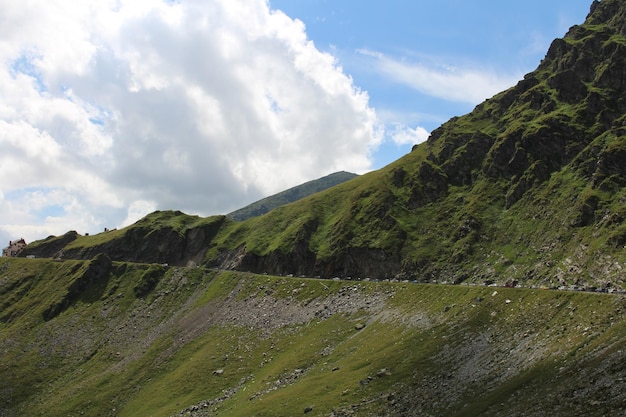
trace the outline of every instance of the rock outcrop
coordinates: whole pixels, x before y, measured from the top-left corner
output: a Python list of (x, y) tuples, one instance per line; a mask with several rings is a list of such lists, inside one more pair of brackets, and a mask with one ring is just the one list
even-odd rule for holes
[(104, 254), (115, 261), (123, 261), (180, 265), (184, 266), (190, 263), (201, 263), (215, 236), (225, 220), (224, 216), (201, 219), (196, 216), (189, 216), (179, 211), (164, 211), (152, 213), (128, 228), (103, 232), (104, 234), (80, 237), (82, 244), (69, 245), (80, 236), (75, 231), (58, 238), (51, 237), (32, 246), (22, 256), (30, 255), (38, 257), (56, 257), (60, 259), (93, 259), (99, 254)]

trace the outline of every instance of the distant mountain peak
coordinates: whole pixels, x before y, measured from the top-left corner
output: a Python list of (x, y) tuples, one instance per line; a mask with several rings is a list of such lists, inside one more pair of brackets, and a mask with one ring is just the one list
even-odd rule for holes
[(289, 203), (297, 201), (312, 194), (319, 192), (359, 176), (356, 174), (344, 171), (339, 171), (320, 178), (315, 180), (309, 181), (268, 197), (262, 199), (228, 214), (227, 217), (239, 221), (262, 215), (276, 208)]

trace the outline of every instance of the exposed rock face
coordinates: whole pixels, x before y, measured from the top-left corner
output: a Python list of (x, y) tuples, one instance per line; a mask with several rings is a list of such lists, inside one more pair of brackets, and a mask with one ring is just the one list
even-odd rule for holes
[(186, 265), (191, 262), (200, 263), (219, 229), (225, 220), (225, 216), (217, 217), (213, 222), (182, 228), (174, 227), (166, 224), (162, 226), (156, 222), (148, 221), (151, 217), (166, 216), (179, 217), (183, 219), (190, 217), (180, 212), (156, 212), (124, 231), (113, 231), (104, 233), (120, 233), (115, 237), (100, 244), (89, 246), (66, 247), (67, 244), (75, 240), (79, 235), (75, 232), (69, 232), (61, 238), (49, 238), (50, 242), (44, 241), (24, 254), (40, 257), (57, 257), (65, 259), (93, 259), (99, 254), (105, 254), (115, 261), (124, 261), (154, 263), (167, 263), (173, 265)]
[(136, 262), (163, 263), (169, 263), (173, 265), (185, 265), (189, 262), (200, 262), (217, 230), (216, 226), (207, 226), (189, 229), (182, 235), (174, 230), (166, 228), (155, 230), (148, 228), (137, 228), (129, 230), (121, 239), (108, 242), (102, 246), (98, 246), (86, 251), (80, 250), (75, 253), (66, 250), (65, 256), (69, 258), (88, 259), (92, 257), (94, 253), (106, 253), (114, 260), (126, 260)]
[(305, 242), (295, 246), (294, 250), (288, 253), (283, 253), (279, 251), (274, 251), (267, 255), (262, 256), (249, 252), (243, 247), (233, 251), (224, 251), (217, 259), (210, 263), (210, 266), (216, 267), (222, 269), (228, 269), (248, 271), (256, 273), (267, 273), (280, 275), (313, 276), (313, 271), (315, 271), (315, 254), (308, 249)]
[(442, 170), (432, 164), (424, 161), (420, 166), (417, 172), (414, 180), (411, 184), (411, 193), (409, 203), (409, 208), (416, 208), (436, 201), (447, 194), (448, 190), (448, 179)]
[(329, 278), (338, 277), (360, 279), (370, 278), (381, 279), (398, 278), (402, 268), (399, 254), (387, 253), (379, 249), (363, 248), (349, 248), (346, 253), (329, 259), (318, 259), (315, 253), (308, 249), (304, 243), (298, 246), (294, 251), (287, 253), (275, 251), (267, 255), (259, 255), (246, 251), (244, 247), (234, 251), (226, 251), (208, 265), (221, 269), (228, 269), (271, 274)]
[(100, 281), (106, 281), (111, 271), (112, 265), (111, 259), (107, 255), (100, 254), (90, 261), (85, 271), (79, 274), (70, 285), (64, 295), (58, 300), (46, 308), (43, 314), (44, 320), (48, 321), (55, 317), (75, 302), (87, 289)]
[(484, 157), (494, 143), (494, 138), (481, 132), (476, 132), (460, 136), (460, 142), (456, 147), (451, 144), (445, 147), (437, 157), (437, 163), (440, 164), (450, 184), (456, 186), (471, 185), (476, 178), (476, 171), (481, 165)]
[(20, 257), (33, 256), (48, 258), (51, 258), (79, 236), (76, 231), (70, 231), (59, 237), (50, 236), (44, 240), (41, 244), (35, 247), (27, 247), (22, 250), (19, 255)]
[[(433, 132), (429, 141), (433, 144), (443, 139), (445, 143), (436, 155), (435, 161), (441, 165), (450, 183), (455, 185), (470, 184), (477, 168), (481, 167), (484, 174), (495, 179), (503, 177), (512, 180), (511, 189), (507, 198), (507, 206), (516, 202), (533, 183), (546, 181), (551, 173), (569, 163), (602, 131), (619, 127), (626, 109), (626, 101), (623, 97), (626, 84), (626, 47), (616, 35), (625, 29), (624, 8), (619, 2), (595, 2), (586, 25), (573, 27), (564, 39), (558, 39), (553, 42), (545, 58), (536, 71), (528, 75), (514, 87), (477, 107), (478, 113), (490, 118), (503, 116), (512, 109), (519, 109), (519, 120), (511, 120), (502, 125), (502, 132), (495, 135), (478, 131), (459, 134), (457, 117)], [(573, 111), (559, 112), (566, 105), (571, 105)], [(532, 117), (533, 124), (525, 123), (524, 117)], [(600, 29), (590, 25), (603, 25)]]

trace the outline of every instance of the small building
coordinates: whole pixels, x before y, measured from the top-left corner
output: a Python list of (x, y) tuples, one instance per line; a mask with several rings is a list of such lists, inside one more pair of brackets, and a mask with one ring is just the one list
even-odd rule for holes
[(14, 257), (18, 255), (21, 250), (25, 248), (28, 245), (22, 237), (21, 239), (9, 242), (9, 246), (3, 249), (2, 254), (2, 256), (9, 257)]

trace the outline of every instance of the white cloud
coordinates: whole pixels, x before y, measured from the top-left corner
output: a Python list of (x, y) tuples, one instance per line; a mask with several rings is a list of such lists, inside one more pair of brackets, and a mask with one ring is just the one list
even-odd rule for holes
[(384, 55), (378, 52), (366, 50), (360, 50), (359, 52), (374, 59), (378, 71), (398, 83), (406, 85), (424, 94), (451, 101), (473, 104), (477, 104), (501, 91), (505, 90), (516, 83), (520, 79), (522, 74), (511, 74), (501, 75), (493, 71), (481, 69), (457, 67), (448, 65), (429, 65), (418, 62), (408, 62)]
[(420, 126), (413, 128), (407, 126), (401, 125), (396, 125), (394, 129), (392, 130), (390, 135), (394, 143), (399, 146), (404, 145), (412, 145), (421, 143), (427, 140), (430, 134), (426, 129)]
[(150, 213), (154, 212), (157, 208), (157, 204), (152, 201), (139, 200), (131, 203), (131, 204), (128, 208), (127, 216), (118, 227), (125, 227), (131, 225), (139, 219), (145, 216)]
[(383, 140), (367, 95), (355, 87), (333, 56), (319, 51), (307, 38), (303, 23), (271, 9), (265, 0), (230, 0), (170, 2), (159, 0), (97, 0), (76, 2), (69, 0), (0, 1), (2, 35), (0, 45), (0, 191), (4, 208), (0, 210), (0, 236), (24, 237), (30, 240), (75, 229), (82, 233), (128, 223), (154, 209), (177, 209), (203, 215), (227, 212), (265, 195), (340, 169), (361, 173), (371, 168), (371, 152)]

